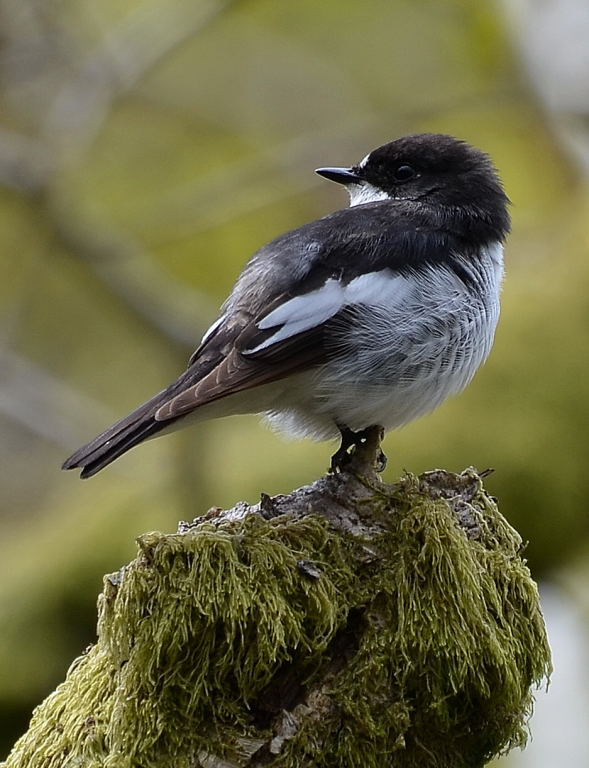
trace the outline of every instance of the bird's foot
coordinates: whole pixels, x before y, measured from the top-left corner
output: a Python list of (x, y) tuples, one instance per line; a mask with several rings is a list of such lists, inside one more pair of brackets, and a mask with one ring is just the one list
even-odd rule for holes
[(340, 427), (341, 437), (341, 445), (331, 459), (330, 472), (334, 473), (346, 471), (358, 472), (362, 474), (369, 472), (382, 472), (387, 465), (387, 457), (379, 446), (384, 436), (384, 427), (374, 425), (356, 433), (347, 427)]

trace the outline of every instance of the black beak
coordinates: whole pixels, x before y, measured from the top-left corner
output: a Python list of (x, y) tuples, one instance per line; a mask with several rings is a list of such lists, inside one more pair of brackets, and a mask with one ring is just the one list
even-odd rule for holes
[(351, 168), (325, 167), (314, 170), (317, 174), (332, 181), (345, 185), (353, 183), (360, 183), (362, 180), (360, 176)]

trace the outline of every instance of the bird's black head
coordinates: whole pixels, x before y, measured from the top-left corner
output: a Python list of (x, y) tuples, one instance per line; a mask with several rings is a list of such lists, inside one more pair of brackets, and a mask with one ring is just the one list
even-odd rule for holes
[(488, 155), (462, 141), (443, 134), (417, 134), (399, 138), (372, 151), (358, 164), (349, 168), (320, 168), (316, 172), (329, 179), (346, 185), (353, 205), (385, 200), (406, 200), (431, 206), (447, 217), (473, 218), (482, 224), (486, 221), (501, 239), (509, 230), (508, 200), (492, 162)]

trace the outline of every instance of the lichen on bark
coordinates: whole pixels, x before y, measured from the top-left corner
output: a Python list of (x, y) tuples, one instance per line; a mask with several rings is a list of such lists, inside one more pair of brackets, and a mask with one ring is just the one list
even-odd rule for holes
[(64, 683), (34, 712), (29, 731), (18, 741), (4, 768), (131, 768), (247, 766), (381, 768), (477, 768), (498, 754), (525, 744), (533, 690), (550, 674), (550, 655), (536, 587), (522, 557), (522, 540), (501, 515), (474, 469), (458, 475), (437, 470), (417, 478), (408, 474), (393, 485), (383, 484), (373, 472), (333, 474), (293, 493), (222, 512), (214, 510), (171, 534), (151, 533), (140, 537), (137, 559), (106, 579), (99, 601), (98, 641), (72, 665)]

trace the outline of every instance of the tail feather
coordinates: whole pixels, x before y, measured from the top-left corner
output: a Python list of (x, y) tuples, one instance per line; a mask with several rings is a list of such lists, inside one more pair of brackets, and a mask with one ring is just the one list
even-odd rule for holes
[(67, 470), (77, 468), (82, 468), (81, 478), (91, 477), (106, 466), (139, 443), (166, 428), (177, 419), (172, 419), (163, 422), (155, 420), (155, 414), (158, 409), (169, 397), (172, 393), (172, 387), (168, 387), (111, 426), (87, 444), (76, 451), (63, 463), (62, 468)]
[(84, 460), (84, 464), (77, 465), (83, 467), (80, 476), (83, 479), (89, 478), (139, 443), (154, 435), (166, 426), (166, 423), (151, 421), (138, 427), (124, 438), (117, 436), (116, 441), (110, 441), (109, 445), (100, 450), (95, 451), (92, 456)]

